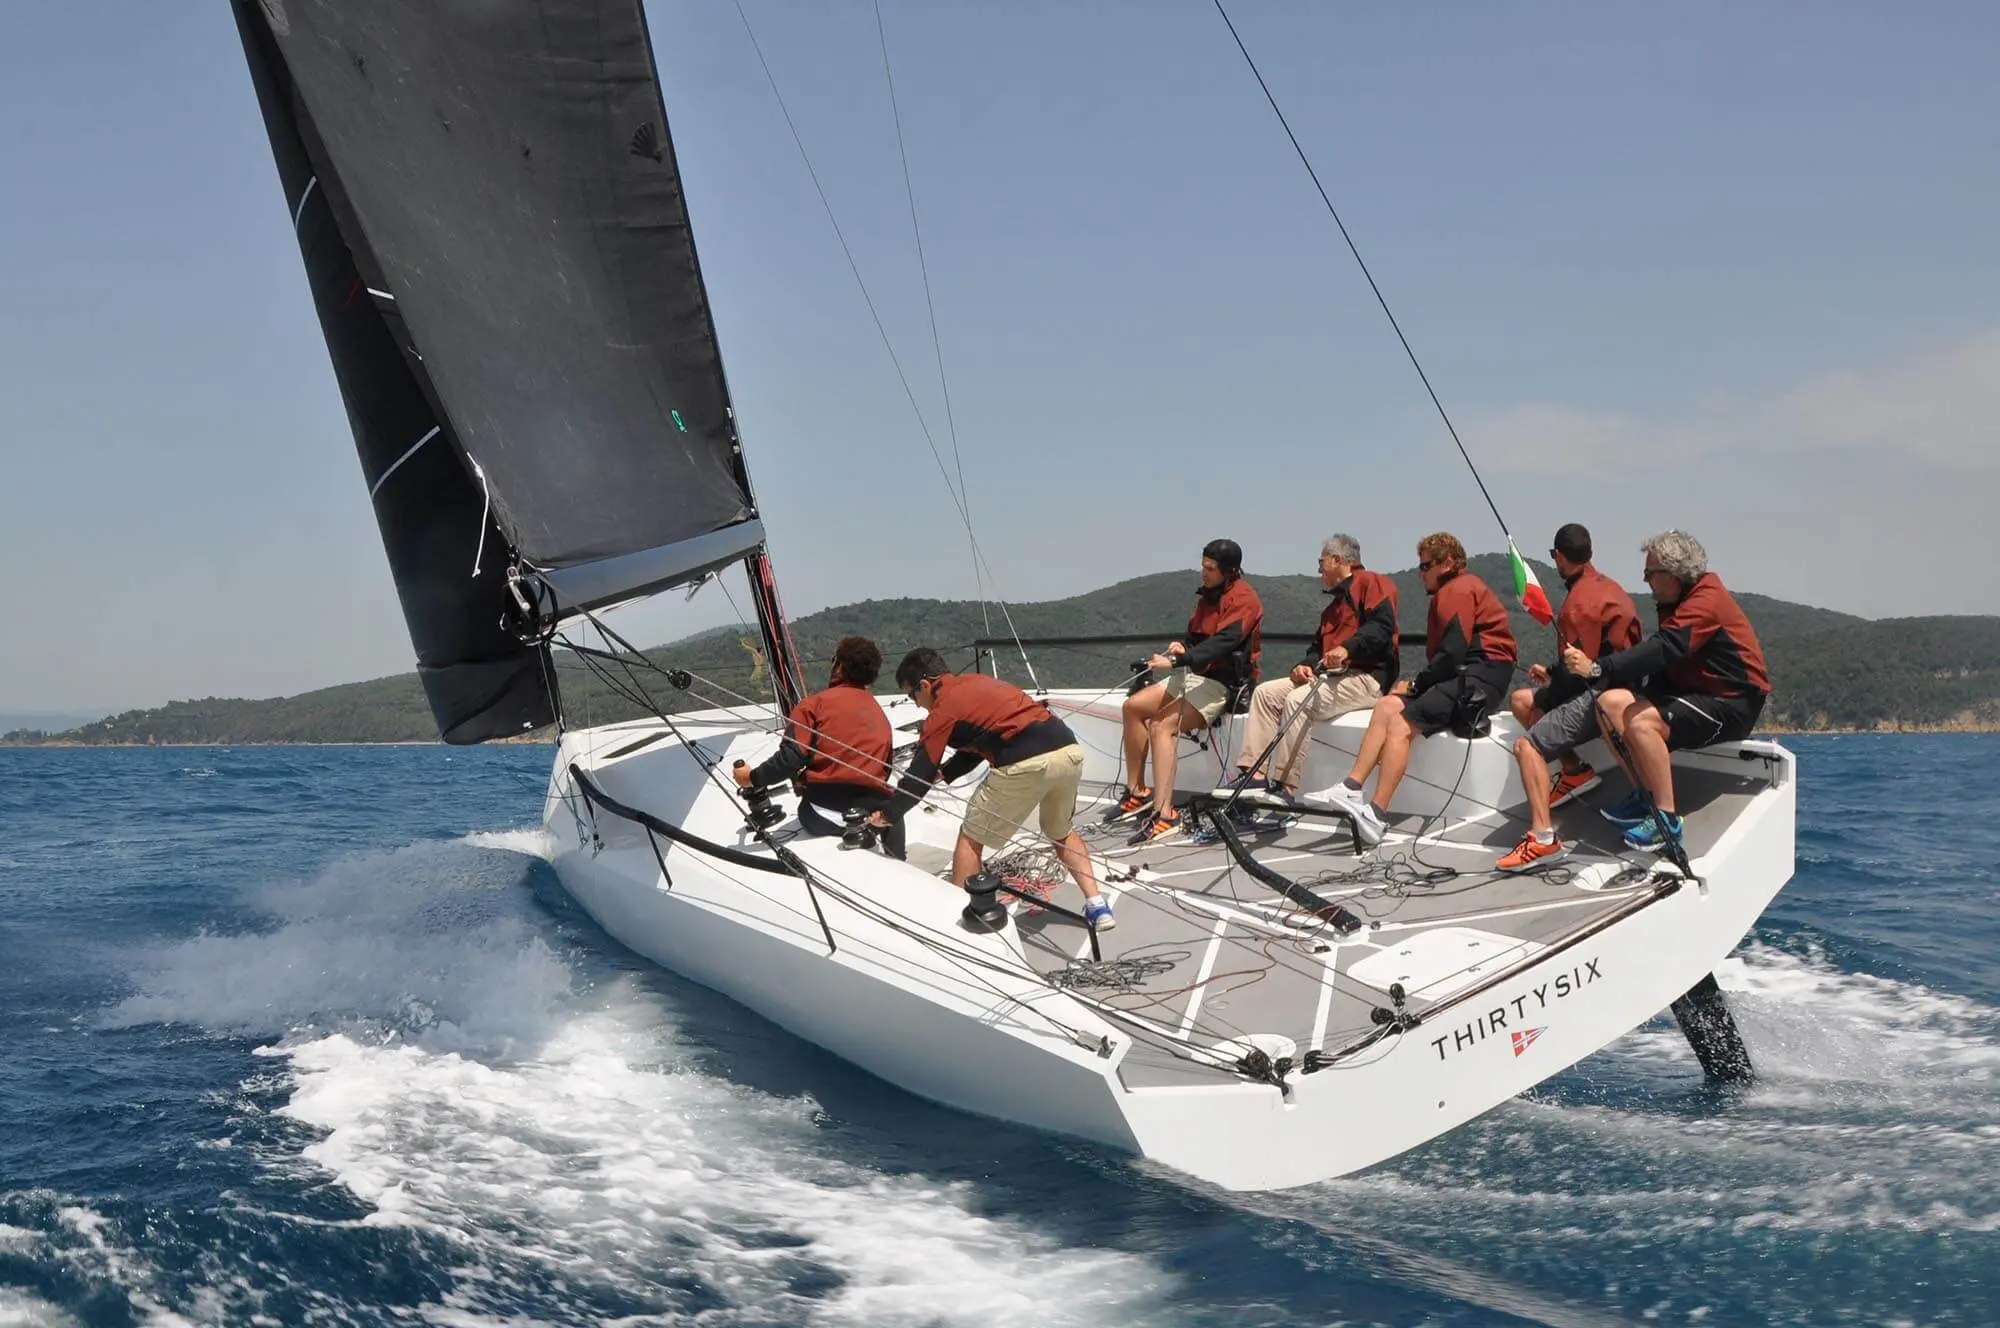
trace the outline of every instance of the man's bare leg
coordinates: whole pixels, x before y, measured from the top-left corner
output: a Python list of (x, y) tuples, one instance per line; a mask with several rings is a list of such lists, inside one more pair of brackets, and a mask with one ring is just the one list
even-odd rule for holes
[(1541, 713), (1534, 705), (1535, 690), (1528, 688), (1514, 690), (1510, 697), (1510, 710), (1515, 719), (1525, 728), (1530, 726), (1541, 717)]
[(1622, 740), (1628, 711), (1638, 700), (1633, 692), (1622, 688), (1608, 690), (1600, 695), (1597, 704), (1599, 726), (1615, 759), (1635, 788), (1642, 782), (1627, 760), (1622, 749)]
[(1664, 715), (1651, 702), (1642, 701), (1626, 710), (1624, 718), (1624, 740), (1638, 774), (1660, 810), (1669, 813), (1676, 812), (1671, 757), (1667, 744), (1668, 730)]
[(1183, 731), (1196, 731), (1208, 726), (1199, 712), (1179, 698), (1173, 698), (1154, 719), (1151, 726), (1151, 750), (1154, 781), (1154, 814), (1163, 817), (1172, 811), (1178, 754), (1177, 741)]
[(1100, 893), (1088, 851), (1080, 835), (1074, 829), (1064, 838), (1053, 842), (1059, 859), (1075, 881), (1086, 899), (1097, 899)]
[(983, 847), (961, 829), (954, 848), (952, 863), (952, 880), (956, 886), (963, 888), (967, 880), (979, 872), (983, 863)]
[(1165, 684), (1155, 682), (1126, 698), (1121, 710), (1126, 778), (1127, 787), (1138, 793), (1146, 793), (1146, 756), (1150, 739), (1150, 725), (1167, 699)]
[(1416, 729), (1400, 709), (1392, 722), (1386, 725), (1377, 780), (1377, 790), (1372, 804), (1384, 812), (1389, 808), (1396, 789), (1407, 771)]
[(1525, 735), (1516, 739), (1514, 750), (1520, 770), (1530, 814), (1530, 830), (1538, 832), (1553, 830), (1550, 781), (1546, 760)]
[(1397, 695), (1383, 698), (1375, 703), (1356, 760), (1347, 777), (1355, 785), (1362, 785), (1380, 762), (1390, 725), (1402, 718), (1403, 699)]

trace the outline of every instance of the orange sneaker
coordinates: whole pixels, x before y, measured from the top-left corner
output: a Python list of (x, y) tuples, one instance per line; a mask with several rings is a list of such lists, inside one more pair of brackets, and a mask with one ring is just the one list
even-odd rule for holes
[(1153, 793), (1149, 790), (1140, 791), (1127, 786), (1123, 790), (1122, 797), (1118, 805), (1105, 815), (1104, 824), (1110, 824), (1130, 816), (1144, 809), (1150, 808), (1153, 802)]
[(1503, 872), (1519, 872), (1548, 865), (1567, 857), (1571, 847), (1558, 837), (1547, 844), (1540, 843), (1530, 831), (1513, 850), (1499, 858), (1495, 864), (1496, 870)]
[(1601, 784), (1601, 778), (1593, 768), (1586, 765), (1575, 771), (1559, 769), (1553, 777), (1551, 785), (1551, 808), (1559, 807)]

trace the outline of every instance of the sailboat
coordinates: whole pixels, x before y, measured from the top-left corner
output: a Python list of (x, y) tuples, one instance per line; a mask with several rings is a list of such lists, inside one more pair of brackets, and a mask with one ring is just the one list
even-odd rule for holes
[[(803, 690), (704, 287), (643, 11), (637, 0), (486, 0), (478, 5), (369, 0), (232, 0), (294, 230), (434, 717), (445, 742), (477, 743), (559, 726), (544, 815), (561, 883), (612, 938), (909, 1091), (971, 1112), (1101, 1142), (1229, 1190), (1295, 1187), (1370, 1166), (1470, 1121), (1672, 1008), (1711, 1074), (1740, 1077), (1751, 1068), (1711, 975), (1793, 873), (1796, 763), (1781, 745), (1752, 740), (1674, 755), (1686, 851), (1675, 861), (1630, 858), (1588, 804), (1560, 809), (1557, 829), (1578, 848), (1559, 871), (1497, 876), (1494, 855), (1517, 837), (1524, 800), (1505, 716), (1486, 735), (1420, 742), (1385, 846), (1366, 854), (1338, 811), (1245, 828), (1215, 788), (1238, 735), (1233, 716), (1179, 764), (1178, 790), (1211, 835), (1136, 848), (1102, 834), (1090, 846), (1119, 927), (1101, 933), (1032, 888), (1059, 875), (1043, 843), (1022, 838), (992, 860), (980, 895), (952, 887), (945, 868), (976, 775), (937, 790), (909, 817), (907, 862), (845, 837), (804, 835), (788, 793), (746, 803), (728, 769), (768, 758)], [(644, 719), (579, 728), (563, 715), (552, 647), (607, 609), (741, 565), (751, 586), (773, 697), (738, 697), (670, 665), (656, 679), (686, 694)], [(1120, 784), (1118, 693), (1043, 691), (1085, 746), (1085, 824)], [(1332, 784), (1358, 749), (1365, 714), (1316, 726), (1304, 784)], [(904, 745), (921, 716), (907, 699), (878, 698)], [(593, 658), (636, 684), (642, 657), (614, 645)]]

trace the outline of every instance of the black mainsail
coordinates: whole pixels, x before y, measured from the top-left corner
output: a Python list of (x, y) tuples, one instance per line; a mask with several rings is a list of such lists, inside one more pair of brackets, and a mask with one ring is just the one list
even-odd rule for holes
[(737, 559), (759, 559), (763, 538), (742, 457), (639, 0), (232, 0), (289, 208), (434, 715), (447, 741), (475, 742), (551, 722), (556, 707), (546, 647), (522, 631), (509, 574), (524, 586), (540, 621), (687, 582)]

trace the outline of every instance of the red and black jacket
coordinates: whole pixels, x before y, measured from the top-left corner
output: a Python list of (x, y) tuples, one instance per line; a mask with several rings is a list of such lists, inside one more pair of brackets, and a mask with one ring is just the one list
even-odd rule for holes
[(1412, 693), (1420, 693), (1432, 686), (1458, 676), (1465, 666), (1479, 662), (1512, 663), (1518, 659), (1518, 651), (1504, 606), (1490, 588), (1475, 574), (1462, 570), (1447, 578), (1431, 596), (1427, 619), (1427, 664), (1412, 681)]
[(806, 785), (840, 785), (889, 792), (888, 774), (894, 735), (884, 710), (867, 688), (842, 682), (805, 698), (791, 713), (789, 732), (779, 751), (752, 771), (752, 785), (765, 788), (803, 775)]
[(1258, 673), (1263, 610), (1259, 596), (1239, 574), (1215, 586), (1200, 589), (1186, 632), (1187, 649), (1178, 664), (1230, 687), (1255, 681)]
[(1553, 675), (1563, 672), (1561, 656), (1564, 649), (1573, 645), (1594, 661), (1637, 645), (1643, 633), (1633, 599), (1620, 585), (1587, 562), (1566, 584), (1567, 593), (1557, 620), (1557, 659), (1550, 669)]
[[(933, 783), (955, 781), (984, 761), (1000, 768), (1076, 744), (1072, 731), (1045, 706), (1014, 685), (979, 673), (946, 674), (935, 680), (935, 700), (923, 724), (917, 749), (887, 812), (899, 816), (927, 795)], [(948, 747), (955, 753), (947, 762), (943, 754)]]
[(1663, 610), (1657, 632), (1638, 645), (1600, 660), (1604, 680), (1629, 687), (1650, 676), (1655, 688), (1666, 692), (1731, 697), (1768, 695), (1770, 687), (1764, 653), (1746, 615), (1714, 573), (1704, 573), (1678, 601)]
[(1360, 567), (1329, 592), (1330, 600), (1321, 616), (1314, 641), (1309, 645), (1304, 663), (1315, 667), (1335, 646), (1347, 649), (1349, 667), (1374, 676), (1385, 693), (1395, 684), (1400, 668), (1399, 594), (1393, 582), (1388, 577)]

